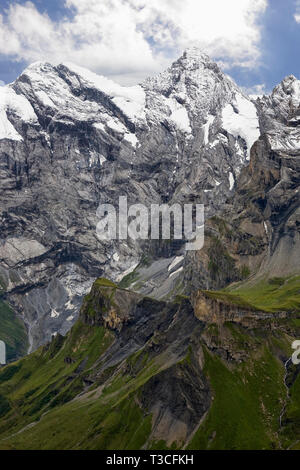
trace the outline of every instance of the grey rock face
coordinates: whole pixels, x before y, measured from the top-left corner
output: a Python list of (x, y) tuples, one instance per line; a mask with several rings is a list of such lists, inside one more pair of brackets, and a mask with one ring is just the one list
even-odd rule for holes
[(272, 150), (285, 151), (295, 151), (300, 150), (299, 130), (300, 118), (300, 81), (293, 76), (288, 76), (277, 86), (274, 89), (270, 96), (258, 100), (258, 109), (260, 117), (261, 132), (267, 134), (269, 143)]
[(88, 291), (95, 277), (104, 275), (117, 281), (135, 269), (148, 249), (154, 259), (163, 258), (160, 272), (154, 283), (151, 279), (152, 268), (143, 275), (150, 280), (145, 287), (146, 292), (162, 297), (176, 286), (181, 267), (170, 268), (175, 259), (185, 254), (181, 244), (168, 249), (131, 241), (99, 241), (96, 235), (96, 210), (100, 203), (118, 203), (119, 196), (128, 196), (129, 204), (142, 203), (149, 206), (154, 203), (195, 202), (206, 204), (208, 216), (213, 215), (233, 192), (238, 175), (249, 159), (250, 148), (260, 134), (256, 107), (220, 69), (214, 62), (196, 49), (190, 49), (165, 72), (135, 87), (123, 87), (71, 64), (63, 64), (56, 67), (45, 63), (36, 63), (27, 68), (15, 82), (1, 90), (0, 169), (0, 215), (1, 223), (0, 246), (0, 272), (7, 299), (23, 317), (28, 328), (31, 350), (50, 339), (53, 333), (65, 333), (75, 320), (82, 297)]
[[(248, 226), (260, 223), (262, 231), (262, 236), (265, 240), (266, 246), (263, 257), (258, 263), (256, 276), (287, 276), (299, 273), (300, 259), (300, 141), (300, 81), (293, 76), (288, 76), (275, 88), (269, 97), (258, 100), (258, 112), (260, 116), (261, 138), (253, 147), (250, 166), (244, 169), (237, 187), (237, 192), (234, 198), (235, 213), (239, 215), (240, 220), (244, 219), (244, 227), (246, 215), (248, 212)], [(254, 207), (254, 211), (250, 211), (250, 207)]]
[[(262, 140), (256, 143), (253, 152), (253, 166), (249, 169), (250, 177), (248, 181), (248, 187), (255, 187), (256, 191), (252, 197), (264, 227), (267, 246), (263, 259), (259, 266), (257, 276), (263, 275), (283, 277), (299, 273), (300, 269), (300, 201), (299, 193), (300, 185), (300, 150), (272, 150), (269, 145), (269, 139), (266, 135)], [(249, 214), (249, 220), (255, 223), (255, 214)], [(240, 183), (240, 189), (243, 183), (243, 179)]]
[(300, 149), (284, 146), (289, 137), (286, 133), (288, 129), (299, 133), (299, 126), (291, 125), (287, 122), (282, 123), (278, 120), (273, 128), (278, 130), (276, 135), (278, 148), (272, 148), (273, 141), (267, 131), (252, 147), (250, 165), (243, 169), (237, 183), (235, 194), (224, 206), (215, 219), (211, 219), (206, 225), (206, 244), (202, 252), (191, 252), (185, 258), (181, 277), (186, 291), (190, 292), (198, 288), (221, 289), (232, 282), (247, 279), (251, 286), (262, 280), (287, 277), (300, 274), (300, 199), (299, 195), (300, 185)]

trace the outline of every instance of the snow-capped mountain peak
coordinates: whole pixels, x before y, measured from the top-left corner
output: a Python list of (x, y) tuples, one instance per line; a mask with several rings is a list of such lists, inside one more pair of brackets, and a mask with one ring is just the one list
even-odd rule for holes
[(186, 69), (191, 69), (198, 66), (198, 67), (202, 65), (203, 66), (214, 63), (209, 56), (205, 53), (198, 47), (193, 46), (186, 49), (178, 60), (178, 61), (182, 63)]
[(259, 100), (259, 105), (263, 119), (263, 128), (268, 137), (271, 147), (275, 150), (296, 150), (300, 149), (300, 130), (298, 125), (300, 124), (300, 81), (293, 75), (289, 75), (283, 79), (281, 83), (275, 87), (270, 95)]
[(275, 87), (271, 95), (275, 103), (278, 104), (284, 102), (288, 105), (294, 108), (300, 106), (300, 81), (294, 75), (290, 75), (285, 77), (279, 85)]
[[(224, 139), (220, 133), (222, 128), (233, 136), (237, 141), (235, 145), (241, 165), (249, 156), (251, 146), (258, 136), (258, 120), (253, 103), (237, 86), (211, 59), (198, 48), (194, 47), (189, 49), (164, 72), (145, 80), (141, 85), (126, 87), (119, 85), (111, 80), (71, 63), (65, 63), (53, 68), (52, 64), (37, 62), (27, 68), (13, 86), (18, 94), (23, 94), (32, 104), (38, 114), (45, 112), (53, 120), (71, 124), (73, 120), (91, 122), (100, 130), (108, 129), (136, 147), (139, 140), (137, 134), (139, 128), (151, 127), (165, 120), (170, 128), (189, 136), (196, 135), (202, 138), (202, 146), (210, 145), (210, 135), (215, 146), (216, 139)], [(252, 130), (248, 130), (250, 121)]]
[(68, 79), (73, 80), (69, 75), (74, 75), (81, 85), (95, 89), (107, 95), (117, 107), (121, 109), (128, 117), (134, 121), (137, 119), (144, 119), (145, 115), (144, 113), (145, 103), (145, 93), (142, 87), (138, 85), (127, 87), (121, 85), (103, 76), (94, 73), (86, 69), (70, 63), (63, 63), (58, 68), (61, 72), (63, 69), (69, 73)]

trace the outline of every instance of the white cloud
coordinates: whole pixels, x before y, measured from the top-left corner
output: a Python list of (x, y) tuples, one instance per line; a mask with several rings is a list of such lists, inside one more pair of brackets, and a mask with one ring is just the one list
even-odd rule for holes
[(243, 91), (249, 96), (253, 98), (261, 97), (264, 95), (269, 95), (270, 92), (266, 89), (266, 84), (262, 83), (264, 84), (258, 84), (253, 86), (249, 88), (243, 88)]
[(5, 86), (5, 82), (1, 80), (0, 81), (0, 87)]
[(150, 73), (160, 70), (181, 53), (184, 48), (196, 43), (210, 55), (223, 61), (226, 65), (253, 66), (259, 59), (260, 26), (259, 19), (265, 10), (268, 0), (109, 0), (65, 0), (65, 6), (70, 9), (70, 18), (63, 18), (58, 22), (54, 22), (45, 14), (40, 13), (32, 2), (11, 4), (6, 14), (0, 16), (0, 52), (17, 60), (24, 60), (29, 63), (38, 60), (46, 60), (54, 63), (70, 61), (107, 75), (113, 75), (123, 82), (137, 81)]
[(297, 23), (300, 23), (300, 0), (296, 0), (295, 4), (296, 8), (295, 15), (294, 13), (294, 18)]

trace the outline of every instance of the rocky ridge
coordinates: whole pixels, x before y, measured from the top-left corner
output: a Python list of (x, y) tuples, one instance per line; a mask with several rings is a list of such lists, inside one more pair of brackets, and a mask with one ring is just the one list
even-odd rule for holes
[[(165, 72), (134, 87), (123, 87), (72, 64), (62, 64), (56, 67), (45, 63), (36, 63), (28, 67), (14, 83), (1, 89), (1, 138), (0, 142), (1, 164), (1, 216), (0, 273), (6, 299), (23, 318), (27, 326), (31, 350), (50, 339), (53, 333), (65, 333), (75, 321), (81, 301), (94, 279), (103, 274), (117, 281), (131, 273), (141, 261), (149, 251), (152, 265), (147, 289), (159, 298), (176, 286), (180, 266), (169, 274), (164, 268), (185, 254), (182, 244), (158, 247), (130, 242), (100, 242), (96, 236), (97, 208), (101, 202), (117, 204), (120, 195), (127, 195), (129, 203), (199, 202), (205, 204), (208, 216), (214, 214), (233, 191), (237, 177), (249, 158), (250, 148), (259, 135), (256, 107), (220, 69), (214, 62), (196, 49), (189, 49)], [(151, 281), (152, 270), (157, 271), (162, 292), (156, 292), (156, 283)]]

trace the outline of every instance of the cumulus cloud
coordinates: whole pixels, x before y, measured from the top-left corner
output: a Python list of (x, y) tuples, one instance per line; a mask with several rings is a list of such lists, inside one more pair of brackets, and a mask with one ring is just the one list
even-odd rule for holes
[(70, 61), (98, 72), (115, 77), (124, 82), (135, 81), (149, 74), (160, 70), (187, 47), (196, 44), (213, 57), (222, 61), (227, 67), (232, 66), (252, 67), (259, 59), (260, 28), (259, 20), (266, 8), (269, 0), (101, 0), (66, 0), (65, 5), (71, 14), (57, 22), (51, 20), (47, 13), (41, 13), (33, 3), (27, 2), (22, 4), (12, 3), (6, 13), (0, 16), (0, 53), (14, 59), (28, 62), (46, 60), (55, 63)]
[(0, 86), (5, 86), (5, 82), (1, 80), (0, 81)]

